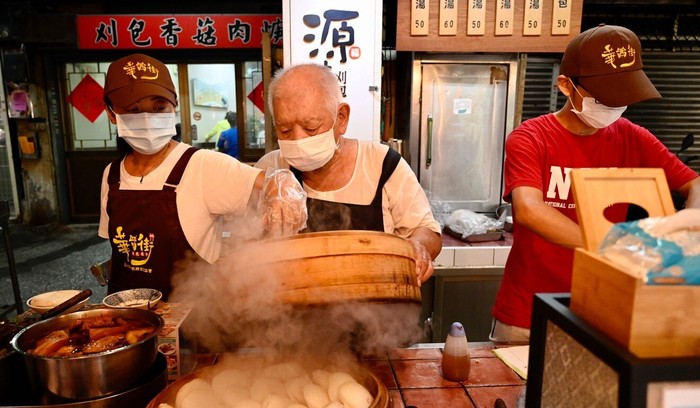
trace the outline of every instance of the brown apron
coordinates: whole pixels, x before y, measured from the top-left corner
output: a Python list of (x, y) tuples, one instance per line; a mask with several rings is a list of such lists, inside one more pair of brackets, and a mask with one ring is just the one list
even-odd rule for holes
[[(387, 180), (393, 173), (401, 158), (399, 153), (390, 148), (383, 161), (382, 171), (373, 202), (368, 205), (360, 205), (334, 202), (311, 198), (307, 198), (307, 209), (308, 215), (307, 228), (300, 232), (334, 231), (343, 230), (364, 230), (384, 232), (384, 226), (382, 206), (382, 190)], [(302, 174), (299, 170), (292, 167), (291, 170), (300, 183), (302, 182)]]
[(188, 251), (194, 252), (188, 242), (179, 222), (175, 190), (180, 181), (188, 162), (197, 149), (192, 147), (183, 154), (171, 172), (162, 190), (120, 190), (120, 161), (116, 160), (112, 163), (108, 178), (109, 191), (106, 210), (109, 217), (109, 239), (112, 249), (111, 275), (108, 286), (108, 293), (135, 288), (152, 288), (160, 290), (163, 294), (163, 299), (167, 299), (172, 289), (170, 280), (174, 264), (185, 256)]

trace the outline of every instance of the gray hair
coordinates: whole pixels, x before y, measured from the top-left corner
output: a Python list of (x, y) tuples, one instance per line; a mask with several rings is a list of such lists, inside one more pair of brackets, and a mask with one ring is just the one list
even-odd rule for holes
[[(277, 71), (274, 76), (268, 88), (268, 106), (270, 113), (274, 121), (274, 115), (273, 100), (286, 92), (299, 93), (304, 92), (312, 87), (321, 94), (321, 99), (320, 104), (333, 116), (334, 120), (337, 116), (337, 110), (342, 100), (342, 95), (337, 76), (327, 67), (323, 65), (310, 63), (289, 66)], [(293, 88), (288, 89), (287, 82), (296, 79)]]

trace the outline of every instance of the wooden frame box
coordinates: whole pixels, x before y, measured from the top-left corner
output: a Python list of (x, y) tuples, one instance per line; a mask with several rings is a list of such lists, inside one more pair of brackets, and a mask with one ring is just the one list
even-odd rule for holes
[(662, 398), (672, 392), (674, 387), (685, 387), (691, 390), (700, 389), (700, 357), (682, 358), (638, 358), (623, 346), (573, 313), (570, 308), (570, 295), (566, 293), (543, 293), (534, 295), (525, 408), (582, 406), (591, 407), (646, 408), (668, 406), (662, 403)]
[(602, 215), (606, 207), (618, 203), (633, 203), (645, 209), (650, 217), (670, 215), (675, 212), (666, 180), (662, 169), (641, 169), (621, 168), (617, 169), (576, 169), (571, 172), (573, 193), (584, 241), (584, 248), (577, 248), (574, 257), (571, 296), (571, 310), (591, 325), (602, 331), (636, 355), (643, 358), (700, 356), (700, 296), (700, 286), (668, 285), (646, 285), (640, 277), (635, 276), (596, 254), (598, 246), (613, 224)]

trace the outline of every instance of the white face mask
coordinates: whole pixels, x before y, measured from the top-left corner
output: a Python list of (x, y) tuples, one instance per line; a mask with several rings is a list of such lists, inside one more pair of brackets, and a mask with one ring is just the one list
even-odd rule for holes
[(121, 137), (136, 151), (142, 154), (150, 155), (159, 152), (170, 140), (176, 133), (175, 125), (176, 123), (175, 112), (167, 113), (148, 113), (126, 114), (116, 114), (117, 130), (119, 137)]
[(320, 168), (330, 161), (334, 154), (337, 147), (335, 140), (333, 130), (334, 124), (328, 131), (312, 136), (297, 140), (278, 140), (281, 156), (293, 167), (301, 171), (312, 171)]
[(621, 117), (622, 113), (626, 110), (627, 106), (617, 107), (609, 107), (600, 103), (596, 102), (596, 99), (592, 97), (583, 97), (574, 85), (575, 90), (583, 99), (581, 112), (572, 107), (571, 111), (575, 113), (581, 121), (590, 126), (597, 129), (605, 128), (613, 123)]

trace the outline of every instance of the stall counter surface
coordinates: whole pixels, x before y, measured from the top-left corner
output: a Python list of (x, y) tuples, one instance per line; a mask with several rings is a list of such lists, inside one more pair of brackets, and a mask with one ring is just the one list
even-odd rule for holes
[[(443, 379), (441, 372), (441, 362), (444, 343), (421, 343), (408, 348), (394, 348), (378, 355), (362, 357), (360, 362), (368, 369), (387, 387), (391, 400), (388, 408), (407, 408), (411, 407), (430, 408), (459, 408), (494, 407), (495, 401), (500, 398), (508, 407), (515, 408), (525, 391), (525, 381), (492, 352), (497, 347), (508, 347), (512, 345), (499, 345), (489, 342), (472, 342), (468, 344), (471, 362), (471, 368), (468, 381), (454, 382)], [(201, 368), (207, 365), (216, 364), (210, 355), (201, 355), (196, 368)]]

